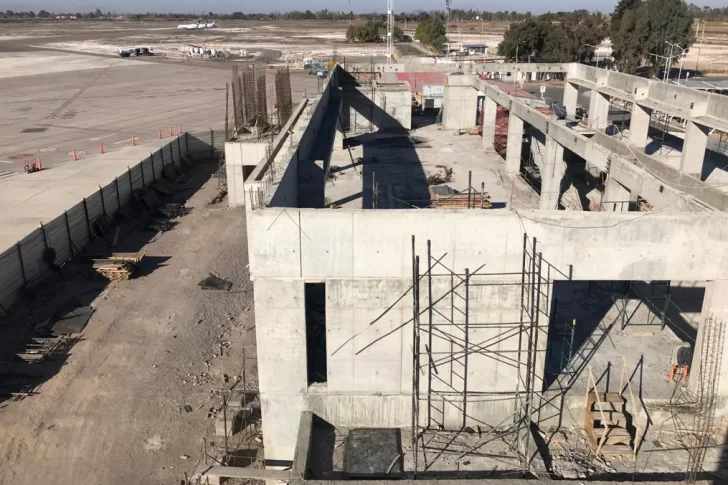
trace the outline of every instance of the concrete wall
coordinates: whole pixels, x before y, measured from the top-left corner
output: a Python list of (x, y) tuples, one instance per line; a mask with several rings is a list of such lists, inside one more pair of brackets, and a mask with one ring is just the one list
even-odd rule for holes
[[(602, 214), (537, 211), (490, 210), (485, 212), (462, 210), (403, 210), (394, 211), (336, 211), (294, 210), (288, 212), (291, 217), (280, 218), (278, 210), (256, 211), (248, 217), (248, 229), (255, 237), (250, 247), (250, 269), (252, 277), (353, 278), (408, 278), (411, 271), (410, 236), (417, 235), (419, 254), (425, 254), (424, 241), (430, 237), (437, 252), (448, 253), (443, 264), (458, 270), (487, 263), (489, 271), (520, 271), (522, 254), (521, 241), (525, 230), (532, 237), (537, 237), (545, 259), (565, 274), (573, 265), (573, 278), (580, 280), (700, 280), (723, 279), (728, 272), (728, 256), (723, 249), (728, 233), (728, 213), (673, 214), (615, 213)], [(554, 273), (554, 279), (564, 278)]]
[(443, 111), (442, 118), (445, 129), (468, 129), (476, 126), (477, 118), (477, 102), (478, 92), (472, 85), (474, 77), (470, 75), (450, 75), (448, 78), (443, 103)]
[[(372, 129), (411, 129), (411, 91), (404, 82), (404, 86), (394, 89), (390, 87), (375, 88), (373, 92), (371, 87), (365, 86), (342, 86), (342, 121), (344, 129), (350, 132), (357, 132), (368, 131), (371, 123)], [(374, 105), (371, 104), (374, 98)]]
[(377, 104), (381, 109), (378, 115), (375, 119), (375, 124), (382, 129), (411, 129), (411, 107), (412, 103), (411, 99), (412, 95), (408, 83), (402, 83), (402, 85), (398, 85), (398, 89), (394, 89), (384, 88), (376, 90)]

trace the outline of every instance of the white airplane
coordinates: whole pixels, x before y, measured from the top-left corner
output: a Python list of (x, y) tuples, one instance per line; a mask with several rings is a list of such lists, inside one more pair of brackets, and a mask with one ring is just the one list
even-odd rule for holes
[(192, 30), (201, 29), (211, 29), (218, 28), (214, 21), (212, 22), (203, 22), (197, 21), (196, 23), (186, 24), (182, 24), (178, 25), (178, 29)]

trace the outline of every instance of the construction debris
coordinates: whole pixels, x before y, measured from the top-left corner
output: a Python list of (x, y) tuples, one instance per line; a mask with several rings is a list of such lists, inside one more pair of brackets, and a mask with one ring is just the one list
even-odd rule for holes
[(456, 191), (449, 186), (445, 185), (430, 186), (429, 191), (431, 203), (431, 208), (447, 208), (458, 209), (475, 208), (488, 209), (492, 208), (490, 197), (489, 193), (472, 191), (471, 193), (460, 193)]
[(228, 291), (232, 288), (232, 283), (228, 281), (211, 274), (198, 283), (198, 286), (202, 287), (203, 290), (217, 289), (218, 290)]
[(89, 277), (102, 277), (111, 280), (130, 280), (144, 256), (144, 253), (114, 253), (109, 258), (103, 259), (93, 259), (92, 269), (89, 273)]

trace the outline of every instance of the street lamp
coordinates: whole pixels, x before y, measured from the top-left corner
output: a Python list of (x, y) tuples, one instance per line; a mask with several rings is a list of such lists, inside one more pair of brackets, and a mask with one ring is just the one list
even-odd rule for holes
[(671, 46), (671, 51), (673, 47), (675, 47), (681, 50), (680, 59), (680, 65), (678, 79), (678, 86), (680, 83), (681, 75), (684, 57), (685, 55), (686, 49), (684, 49), (677, 44), (673, 44), (667, 41), (664, 41)]

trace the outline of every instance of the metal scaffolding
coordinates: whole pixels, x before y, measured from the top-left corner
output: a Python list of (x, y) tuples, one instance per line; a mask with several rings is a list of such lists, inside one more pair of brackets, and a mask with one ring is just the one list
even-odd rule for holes
[[(484, 264), (474, 270), (467, 268), (460, 274), (442, 263), (446, 255), (433, 257), (431, 242), (427, 241), (426, 269), (421, 273), (420, 258), (416, 253), (414, 235), (412, 239), (413, 351), (412, 425), (411, 442), (414, 455), (414, 475), (418, 474), (418, 457), (421, 451), (440, 451), (435, 460), (444, 452), (443, 446), (464, 456), (477, 453), (485, 445), (495, 440), (504, 440), (520, 462), (523, 473), (529, 473), (533, 451), (531, 447), (531, 428), (537, 406), (534, 401), (543, 384), (537, 354), (546, 350), (539, 348), (539, 332), (548, 333), (548, 324), (552, 266), (544, 261), (534, 237), (531, 241), (524, 233), (522, 267), (520, 272), (486, 273)], [(520, 308), (514, 321), (486, 322), (473, 320), (470, 303), (471, 294), (486, 286), (511, 286), (520, 292)], [(474, 359), (485, 359), (513, 368), (518, 375), (515, 391), (501, 392), (477, 388), (469, 377), (474, 374), (472, 367)], [(514, 410), (496, 425), (477, 418), (474, 411), (482, 402), (512, 400)], [(486, 429), (475, 446), (455, 443), (458, 434), (470, 426)], [(455, 433), (451, 440), (438, 441), (442, 432)]]

